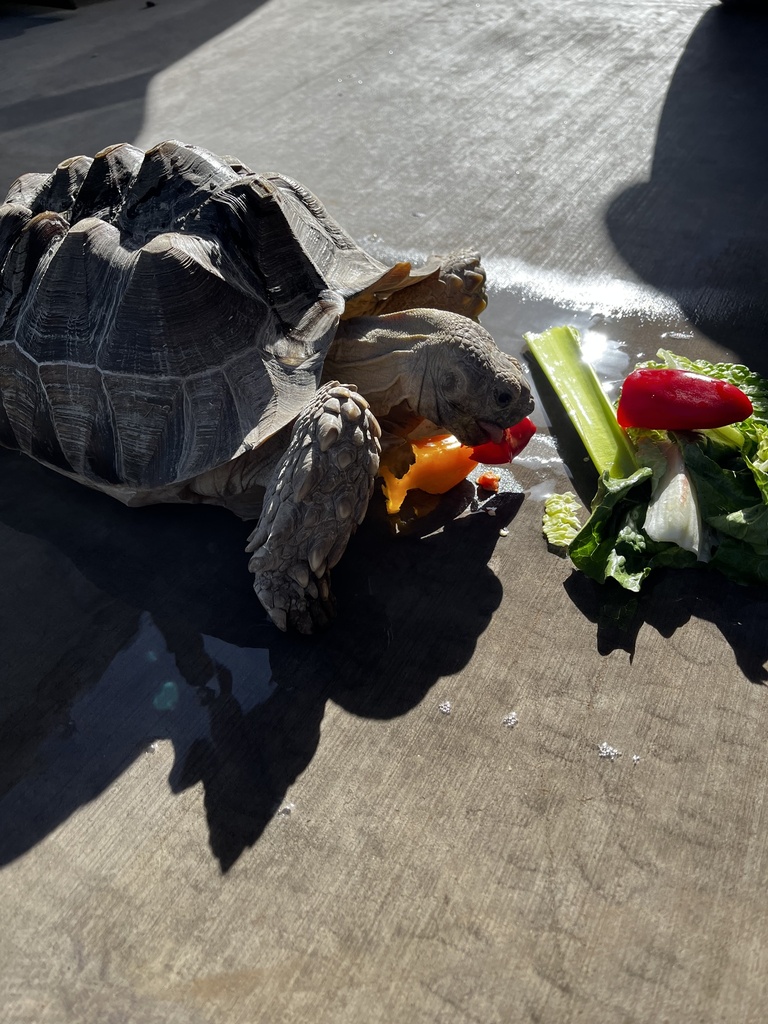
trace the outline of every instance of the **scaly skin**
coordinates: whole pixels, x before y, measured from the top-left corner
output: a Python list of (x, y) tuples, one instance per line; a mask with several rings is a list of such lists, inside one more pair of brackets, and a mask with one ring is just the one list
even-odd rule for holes
[(418, 308), (436, 308), (458, 313), (476, 320), (487, 305), (486, 275), (477, 253), (463, 250), (444, 257), (432, 256), (424, 266), (412, 269), (408, 262), (397, 263), (384, 277), (369, 288), (347, 299), (342, 319), (347, 320), (357, 317), (372, 316)]
[(254, 590), (273, 621), (283, 631), (290, 625), (305, 634), (326, 623), (333, 617), (333, 602), (330, 592), (329, 571), (341, 557), (353, 532), (364, 518), (379, 467), (380, 428), (365, 399), (352, 388), (332, 382), (322, 387), (296, 420), (287, 451), (276, 468), (266, 492), (262, 514), (245, 550), (252, 553), (248, 568), (255, 574)]
[(418, 308), (434, 308), (457, 313), (476, 320), (488, 304), (485, 286), (486, 276), (477, 253), (462, 251), (441, 259), (439, 273), (393, 293), (377, 310), (378, 315)]

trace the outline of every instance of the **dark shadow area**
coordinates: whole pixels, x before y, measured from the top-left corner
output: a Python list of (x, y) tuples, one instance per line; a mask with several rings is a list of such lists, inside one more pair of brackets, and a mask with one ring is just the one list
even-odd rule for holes
[(764, 5), (762, 11), (716, 6), (705, 13), (691, 37), (672, 78), (659, 123), (650, 181), (631, 186), (614, 200), (606, 214), (607, 227), (619, 253), (642, 278), (675, 299), (693, 324), (761, 373), (768, 374), (768, 186), (768, 18)]
[(579, 610), (597, 626), (597, 648), (602, 655), (623, 649), (633, 656), (640, 628), (646, 623), (667, 639), (692, 618), (713, 622), (732, 649), (739, 668), (750, 683), (765, 684), (768, 679), (768, 598), (764, 587), (747, 587), (733, 583), (716, 572), (703, 569), (656, 570), (645, 583), (639, 595), (632, 594), (609, 581), (602, 586), (575, 570), (564, 585), (567, 593)]
[[(502, 598), (502, 586), (487, 564), (503, 526), (510, 522), (523, 500), (520, 494), (495, 496), (493, 517), (480, 512), (452, 519), (467, 506), (471, 487), (457, 488), (439, 509), (407, 534), (393, 536), (379, 498), (333, 575), (340, 616), (328, 630), (313, 639), (280, 634), (266, 618), (251, 589), (244, 546), (249, 527), (222, 510), (176, 506), (131, 510), (47, 471), (24, 458), (3, 451), (0, 496), (3, 560), (13, 573), (16, 559), (25, 582), (0, 607), (3, 627), (0, 644), (0, 864), (14, 860), (104, 789), (139, 756), (151, 756), (154, 740), (171, 739), (176, 755), (170, 783), (175, 792), (202, 781), (212, 849), (225, 872), (259, 837), (285, 797), (286, 790), (311, 761), (318, 744), (325, 704), (330, 699), (361, 718), (390, 718), (415, 708), (438, 679), (464, 668)], [(19, 654), (31, 634), (39, 637), (42, 667)], [(51, 567), (72, 585), (51, 590)]]
[(28, 5), (6, 4), (0, 3), (0, 45), (11, 39), (19, 37), (30, 31), (35, 27), (51, 24), (55, 24), (60, 20), (58, 12), (49, 10), (44, 13)]
[[(268, 0), (167, 0), (153, 4), (138, 0), (133, 4), (107, 2), (61, 11), (11, 6), (0, 7), (0, 60), (5, 81), (14, 83), (5, 100), (0, 90), (0, 191), (4, 195), (10, 182), (25, 171), (51, 171), (63, 158), (79, 154), (92, 155), (111, 143), (134, 140), (143, 123), (146, 92), (153, 76), (253, 12)], [(195, 82), (189, 84), (188, 103), (194, 104)], [(23, 36), (24, 46), (17, 45), (18, 38)]]

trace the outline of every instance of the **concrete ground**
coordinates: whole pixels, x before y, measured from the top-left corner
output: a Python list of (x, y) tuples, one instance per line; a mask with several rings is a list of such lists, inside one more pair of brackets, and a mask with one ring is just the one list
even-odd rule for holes
[[(467, 484), (412, 530), (393, 536), (378, 501), (335, 574), (341, 617), (327, 633), (311, 641), (277, 634), (254, 599), (242, 549), (249, 528), (218, 509), (125, 509), (7, 452), (0, 461), (0, 859), (0, 1019), (5, 1024), (438, 1024), (597, 1021), (749, 1024), (764, 1020), (768, 995), (767, 594), (692, 571), (658, 576), (627, 631), (615, 628), (615, 600), (548, 551), (540, 532), (543, 494), (570, 484), (588, 501), (594, 486), (582, 452), (542, 387), (535, 417), (541, 431), (489, 507), (478, 509)], [(117, 143), (180, 138), (298, 178), (320, 196), (345, 227), (376, 254), (421, 257), (469, 244), (484, 252), (492, 292), (484, 322), (508, 351), (523, 351), (522, 333), (566, 321), (582, 327), (608, 381), (663, 344), (689, 355), (731, 355), (767, 373), (768, 181), (768, 18), (696, 0), (387, 0), (155, 0), (113, 0), (72, 9), (3, 6), (0, 29), (0, 190), (23, 170), (49, 170), (63, 157)], [(602, 741), (623, 752), (615, 761), (597, 756)]]

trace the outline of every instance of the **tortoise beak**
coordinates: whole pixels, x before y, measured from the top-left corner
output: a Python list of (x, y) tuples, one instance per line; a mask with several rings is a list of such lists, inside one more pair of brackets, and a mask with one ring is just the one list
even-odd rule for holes
[(486, 435), (485, 439), (495, 443), (501, 443), (504, 436), (504, 428), (496, 424), (486, 420), (478, 420), (477, 425)]

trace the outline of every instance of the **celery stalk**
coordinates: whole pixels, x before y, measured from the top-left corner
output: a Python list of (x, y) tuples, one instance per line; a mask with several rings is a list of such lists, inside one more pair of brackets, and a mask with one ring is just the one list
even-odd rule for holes
[(598, 473), (608, 472), (611, 477), (622, 478), (629, 477), (639, 466), (633, 446), (616, 419), (615, 413), (592, 368), (582, 357), (579, 331), (570, 326), (553, 327), (541, 334), (526, 334), (525, 339), (532, 354), (551, 384), (581, 439)]

